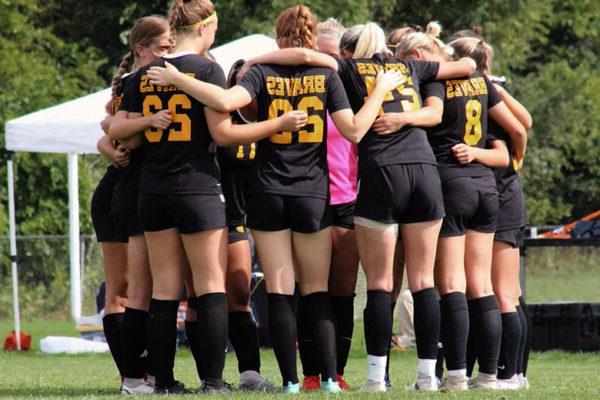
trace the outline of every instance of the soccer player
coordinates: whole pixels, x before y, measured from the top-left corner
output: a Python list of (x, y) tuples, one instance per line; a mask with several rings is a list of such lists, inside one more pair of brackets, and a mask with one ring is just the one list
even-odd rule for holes
[[(229, 338), (237, 355), (240, 378), (239, 389), (245, 391), (272, 392), (278, 389), (260, 374), (260, 359), (258, 331), (249, 306), (252, 264), (250, 246), (246, 224), (246, 216), (247, 200), (252, 178), (251, 172), (256, 152), (257, 143), (250, 143), (245, 145), (218, 147), (218, 158), (221, 171), (222, 187), (226, 202), (226, 213), (228, 228), (228, 258), (226, 278), (226, 288), (229, 310)], [(231, 113), (232, 121), (237, 124), (248, 124), (256, 121), (256, 103), (252, 102), (249, 106)], [(238, 60), (231, 68), (228, 78), (228, 87), (235, 86), (238, 73), (245, 60)]]
[[(183, 290), (186, 260), (190, 265), (196, 297), (189, 300), (189, 305), (198, 312), (197, 338), (202, 359), (201, 369), (203, 373), (201, 391), (205, 393), (227, 393), (231, 389), (222, 381), (227, 333), (227, 298), (225, 294), (225, 278), (227, 254), (227, 239), (224, 198), (222, 194), (213, 141), (221, 145), (233, 144), (232, 139), (238, 131), (232, 128), (230, 135), (211, 135), (208, 130), (204, 104), (195, 100), (173, 86), (166, 87), (150, 84), (146, 66), (136, 75), (129, 113), (134, 122), (140, 120), (138, 128), (115, 120), (110, 129), (111, 136), (120, 140), (143, 131), (145, 155), (140, 180), (140, 220), (147, 241), (153, 285), (148, 318), (148, 341), (151, 370), (156, 376), (155, 393), (189, 393), (187, 389), (174, 380), (172, 373), (175, 353), (176, 321), (179, 298)], [(200, 56), (212, 45), (217, 27), (217, 16), (212, 3), (207, 0), (178, 1), (172, 4), (169, 14), (170, 25), (175, 32), (175, 45), (173, 52), (152, 65), (163, 65), (168, 60), (194, 79), (200, 79), (222, 87), (226, 85), (224, 74), (217, 64)], [(149, 127), (140, 116), (148, 117), (167, 109), (171, 120), (165, 130)], [(270, 133), (296, 125), (294, 120), (284, 116), (254, 130)]]
[[(299, 392), (295, 355), (296, 326), (292, 305), (296, 268), (301, 294), (308, 309), (307, 313), (321, 367), (322, 389), (329, 392), (340, 391), (336, 378), (335, 335), (331, 306), (327, 295), (331, 248), (331, 223), (327, 201), (328, 193), (326, 162), (326, 108), (342, 134), (356, 141), (360, 140), (374, 120), (385, 94), (398, 84), (398, 73), (379, 74), (371, 96), (366, 100), (365, 105), (356, 115), (352, 113), (339, 78), (331, 70), (304, 66), (255, 65), (242, 79), (239, 85), (224, 92), (201, 82), (195, 82), (170, 68), (166, 70), (156, 69), (158, 83), (163, 79), (180, 87), (213, 108), (226, 112), (247, 105), (253, 98), (257, 98), (259, 120), (272, 119), (283, 112), (297, 108), (309, 112), (307, 128), (299, 131), (283, 131), (259, 143), (255, 163), (253, 187), (249, 201), (248, 224), (254, 236), (265, 276), (269, 298), (269, 319), (274, 348), (283, 378), (284, 392)], [(305, 6), (296, 6), (282, 12), (276, 22), (277, 41), (280, 48), (286, 49), (295, 45), (315, 49), (316, 20)], [(223, 124), (219, 119), (209, 119), (211, 129), (220, 129)], [(227, 125), (228, 116), (218, 115)]]
[[(466, 371), (466, 345), (469, 327), (469, 313), (465, 296), (465, 289), (470, 300), (471, 324), (479, 331), (481, 345), (477, 352), (480, 363), (480, 376), (473, 381), (473, 387), (491, 388), (495, 386), (496, 363), (499, 349), (500, 317), (496, 300), (491, 287), (491, 250), (497, 215), (497, 193), (490, 167), (503, 166), (508, 162), (506, 148), (499, 142), (494, 149), (485, 149), (488, 113), (516, 137), (523, 137), (524, 129), (501, 101), (493, 87), (481, 72), (477, 72), (460, 79), (449, 80), (428, 86), (425, 96), (437, 96), (444, 101), (444, 112), (441, 125), (428, 130), (428, 137), (436, 156), (444, 193), (444, 202), (447, 213), (442, 226), (436, 259), (436, 284), (441, 295), (442, 339), (448, 370), (448, 379), (442, 384), (443, 389), (467, 390)], [(426, 37), (414, 33), (403, 37), (404, 51), (398, 46), (399, 53), (428, 57), (432, 47), (426, 45)], [(476, 42), (467, 47), (461, 42), (454, 42), (455, 58), (469, 56), (475, 59), (479, 68), (487, 59), (482, 44)], [(428, 41), (433, 44), (435, 36)]]
[[(131, 149), (126, 142), (122, 143), (115, 149), (109, 136), (105, 136), (99, 140), (99, 150), (104, 154), (116, 151), (116, 159), (126, 157), (127, 164), (121, 164), (116, 177), (110, 199), (110, 215), (97, 216), (97, 208), (92, 207), (95, 225), (105, 226), (110, 224), (119, 242), (128, 244), (124, 246), (118, 245), (118, 251), (108, 252), (118, 256), (119, 263), (106, 263), (116, 268), (106, 268), (107, 298), (107, 305), (104, 323), (107, 339), (115, 360), (120, 359), (119, 369), (123, 378), (122, 392), (127, 394), (136, 393), (151, 393), (152, 387), (147, 385), (145, 379), (147, 372), (143, 355), (146, 350), (145, 330), (147, 309), (152, 285), (148, 266), (146, 245), (139, 223), (137, 210), (138, 182), (141, 165), (141, 155), (139, 150)], [(138, 19), (129, 34), (129, 49), (113, 78), (112, 99), (107, 105), (108, 114), (102, 124), (106, 133), (115, 115), (122, 107), (126, 109), (125, 94), (133, 84), (133, 72), (164, 55), (170, 47), (170, 31), (168, 22), (164, 18), (153, 16)], [(115, 287), (126, 291), (126, 306), (123, 313), (113, 313)], [(114, 324), (119, 320), (121, 326), (117, 329)], [(157, 124), (156, 119), (152, 123)]]

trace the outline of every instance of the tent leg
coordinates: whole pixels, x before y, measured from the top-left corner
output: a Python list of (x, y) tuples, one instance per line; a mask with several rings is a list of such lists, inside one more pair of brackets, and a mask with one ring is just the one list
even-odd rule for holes
[(80, 253), (79, 249), (80, 243), (79, 220), (79, 202), (78, 179), (78, 158), (76, 153), (68, 153), (68, 181), (69, 203), (69, 233), (70, 275), (70, 286), (71, 314), (73, 319), (77, 321), (81, 316), (81, 284)]
[(12, 275), (13, 308), (15, 333), (16, 338), (17, 350), (21, 351), (20, 334), (20, 321), (19, 302), (17, 258), (16, 231), (14, 185), (13, 152), (9, 150), (7, 165), (8, 198), (10, 249), (10, 256)]

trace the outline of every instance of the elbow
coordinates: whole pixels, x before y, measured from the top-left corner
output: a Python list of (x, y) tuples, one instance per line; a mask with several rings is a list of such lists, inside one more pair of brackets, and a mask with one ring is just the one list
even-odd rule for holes
[(508, 152), (509, 151), (505, 151), (503, 157), (500, 161), (500, 168), (505, 168), (509, 166), (510, 162), (510, 156)]
[(301, 64), (308, 64), (314, 62), (314, 57), (312, 57), (311, 52), (309, 49), (306, 49), (304, 48), (300, 50), (299, 58), (301, 62)]
[(470, 75), (474, 73), (477, 69), (477, 65), (474, 59), (467, 57), (466, 60), (466, 66), (467, 74)]

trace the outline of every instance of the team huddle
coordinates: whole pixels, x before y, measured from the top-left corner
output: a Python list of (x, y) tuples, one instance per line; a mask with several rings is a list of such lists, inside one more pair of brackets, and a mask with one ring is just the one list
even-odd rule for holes
[[(519, 172), (523, 162), (531, 116), (491, 73), (493, 53), (478, 29), (457, 32), (442, 43), (438, 23), (396, 29), (388, 35), (373, 22), (345, 28), (333, 18), (319, 23), (306, 6), (296, 6), (283, 11), (274, 23), (279, 50), (236, 62), (227, 77), (209, 53), (219, 20), (210, 0), (174, 0), (167, 18), (152, 16), (139, 19), (129, 34), (129, 50), (113, 80), (113, 92), (97, 149), (112, 162), (93, 195), (92, 217), (98, 241), (102, 243), (106, 284), (104, 333), (122, 379), (121, 394), (191, 393), (174, 375), (177, 310), (182, 297), (188, 301), (185, 329), (204, 393), (229, 393), (233, 387), (222, 380), (228, 337), (238, 359), (239, 390), (296, 393), (302, 389), (335, 393), (350, 389), (344, 378), (354, 327), (354, 301), (359, 265), (366, 276), (367, 296), (363, 319), (368, 371), (361, 391), (382, 393), (390, 387), (389, 356), (393, 314), (405, 271), (414, 306), (414, 328), (419, 366), (411, 390), (526, 389), (528, 316), (519, 285), (519, 249), (527, 220)], [(283, 385), (274, 385), (261, 375), (257, 327), (250, 310), (251, 251), (248, 228), (255, 244), (268, 295), (268, 326)], [(303, 378), (301, 385), (296, 364), (297, 349), (300, 355)]]

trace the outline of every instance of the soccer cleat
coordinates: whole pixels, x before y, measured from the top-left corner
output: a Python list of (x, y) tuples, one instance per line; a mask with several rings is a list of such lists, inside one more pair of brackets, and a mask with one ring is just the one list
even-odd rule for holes
[(508, 379), (497, 379), (496, 383), (497, 387), (497, 389), (502, 390), (517, 390), (521, 388), (521, 383), (517, 374), (514, 375), (514, 376)]
[(368, 380), (363, 385), (360, 390), (362, 392), (386, 392), (387, 388), (384, 380), (380, 381), (376, 381)]
[(321, 383), (321, 387), (324, 392), (333, 394), (342, 392), (340, 386), (338, 382), (334, 382), (330, 377), (327, 381), (322, 381)]
[(256, 371), (249, 370), (241, 373), (240, 378), (240, 382), (237, 390), (243, 391), (262, 392), (277, 392), (279, 389)]
[(348, 384), (345, 380), (343, 376), (344, 375), (337, 375), (336, 377), (341, 390), (344, 391), (349, 391), (351, 390)]
[(415, 383), (409, 387), (409, 390), (414, 391), (437, 391), (438, 387), (437, 378), (434, 376), (429, 376), (421, 374), (417, 374), (417, 377)]
[(520, 389), (528, 390), (529, 388), (529, 383), (527, 377), (523, 376), (523, 374), (518, 374), (518, 376), (520, 383)]
[(321, 389), (321, 383), (320, 378), (317, 374), (317, 376), (304, 376), (302, 386), (302, 390), (305, 391), (312, 391)]
[(285, 394), (296, 394), (300, 393), (300, 384), (298, 383), (294, 384), (290, 382), (288, 382), (288, 384), (283, 386), (283, 388), (282, 392)]
[(141, 379), (129, 378), (125, 378), (122, 385), (121, 390), (121, 395), (146, 395), (154, 393), (154, 388), (148, 385), (143, 378)]
[(156, 386), (155, 385), (154, 393), (157, 394), (193, 394), (195, 393), (191, 390), (186, 388), (184, 384), (182, 382), (178, 381), (174, 381), (174, 383), (168, 387)]
[(220, 394), (227, 395), (231, 394), (232, 390), (232, 386), (228, 383), (224, 382), (221, 380), (218, 382), (210, 382), (206, 380), (202, 382), (200, 388), (200, 394)]
[(469, 389), (469, 384), (466, 376), (449, 376), (444, 379), (440, 386), (439, 390), (442, 392), (455, 391), (465, 391)]
[(495, 375), (483, 373), (480, 372), (477, 377), (471, 380), (469, 384), (469, 389), (480, 389), (495, 390), (497, 387), (496, 383), (497, 381)]

